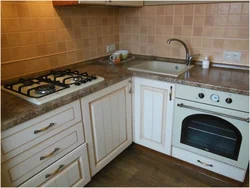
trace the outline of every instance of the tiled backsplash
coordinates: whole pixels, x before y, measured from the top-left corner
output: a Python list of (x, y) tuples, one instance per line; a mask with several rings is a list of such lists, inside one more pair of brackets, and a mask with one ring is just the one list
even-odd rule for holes
[(2, 7), (1, 11), (2, 19), (2, 30), (1, 37), (2, 45), (1, 49), (2, 57), (2, 79), (6, 79), (44, 70), (50, 69), (73, 63), (106, 55), (106, 44), (116, 44), (117, 48), (119, 40), (118, 10), (112, 7), (75, 7), (71, 6), (54, 8), (51, 2), (47, 1), (41, 2), (23, 2), (13, 1), (11, 2), (2, 2)]
[[(185, 58), (185, 53), (184, 48), (177, 43), (166, 44), (167, 39), (175, 37), (184, 40), (191, 48), (193, 53), (201, 53), (200, 60), (207, 56), (214, 62), (244, 65), (248, 65), (249, 57), (249, 16), (248, 3), (227, 3), (205, 4), (174, 5), (146, 6), (142, 8), (133, 8), (70, 6), (54, 8), (51, 1), (43, 2), (26, 1), (26, 2), (13, 1), (11, 2), (2, 2), (1, 14), (2, 28), (1, 39), (2, 45), (1, 49), (2, 61), (2, 79), (7, 79), (54, 68), (106, 55), (106, 45), (114, 43), (118, 49), (128, 49), (133, 53), (147, 55), (154, 55), (164, 57)], [(241, 62), (224, 61), (222, 57), (224, 51), (234, 51), (242, 53)]]
[[(243, 65), (248, 65), (249, 59), (249, 11), (247, 2), (243, 3), (239, 2), (240, 3), (225, 3), (203, 4), (175, 5), (148, 6), (141, 8), (123, 8), (119, 9), (119, 32), (120, 48), (128, 49), (132, 52), (137, 54), (150, 55), (165, 57), (180, 58), (185, 59), (185, 50), (179, 43), (175, 42), (168, 44), (165, 42), (170, 38), (177, 38), (186, 42), (191, 49), (193, 54), (201, 54), (201, 56), (197, 59), (202, 60), (205, 56), (209, 56), (210, 61), (221, 63)], [(223, 51), (230, 51), (241, 52), (241, 61), (227, 61), (223, 59)]]

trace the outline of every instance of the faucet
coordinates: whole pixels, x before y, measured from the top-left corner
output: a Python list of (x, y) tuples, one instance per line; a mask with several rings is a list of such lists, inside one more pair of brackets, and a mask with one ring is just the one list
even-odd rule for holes
[(190, 53), (187, 45), (181, 40), (174, 38), (170, 39), (166, 42), (169, 44), (173, 41), (176, 41), (181, 43), (184, 47), (186, 51), (186, 63), (187, 61), (186, 65), (189, 66), (191, 63), (193, 57), (195, 56), (199, 56), (201, 54), (190, 55)]

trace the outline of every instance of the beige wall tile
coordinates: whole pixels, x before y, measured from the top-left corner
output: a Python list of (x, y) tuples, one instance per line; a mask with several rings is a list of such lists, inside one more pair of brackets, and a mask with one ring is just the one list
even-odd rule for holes
[(230, 6), (230, 13), (233, 14), (240, 14), (242, 9), (242, 3), (231, 3)]
[(18, 13), (17, 6), (15, 2), (10, 2), (6, 3), (2, 3), (1, 12), (1, 14), (2, 18), (14, 18), (18, 17)]
[(156, 15), (164, 15), (165, 13), (165, 6), (157, 6), (156, 13)]
[(20, 31), (20, 26), (19, 19), (14, 18), (12, 19), (4, 19), (1, 21), (5, 22), (4, 25), (5, 28), (7, 32), (16, 32)]
[(217, 6), (219, 5), (215, 4), (208, 4), (207, 3), (206, 8), (205, 14), (208, 15), (215, 15), (217, 12)]
[(20, 3), (16, 3), (18, 14), (19, 17), (29, 17), (30, 15), (29, 4), (26, 2), (18, 2)]
[(32, 25), (32, 19), (28, 18), (21, 18), (20, 20), (19, 18), (20, 27), (20, 31), (32, 31), (33, 30)]
[(193, 25), (193, 16), (185, 16), (184, 19), (184, 24), (185, 26), (189, 26)]
[(194, 5), (185, 5), (184, 10), (184, 15), (193, 15), (194, 11)]
[(206, 7), (205, 6), (207, 5), (201, 4), (195, 4), (195, 8), (194, 13), (196, 15), (204, 15), (205, 13)]
[(214, 39), (213, 42), (213, 48), (216, 49), (223, 49), (224, 43), (224, 39)]
[(203, 28), (204, 27), (193, 27), (193, 36), (197, 37), (198, 36), (202, 36)]
[(242, 9), (242, 13), (245, 14), (249, 14), (249, 2), (244, 2), (242, 6), (243, 6)]
[(236, 26), (240, 24), (240, 15), (229, 15), (228, 20), (228, 24), (226, 25), (231, 26)]
[(203, 38), (202, 41), (202, 48), (212, 48), (213, 46), (213, 40), (205, 38)]
[(219, 3), (218, 6), (218, 14), (228, 14), (230, 6), (230, 4), (228, 3)]
[(215, 21), (215, 16), (205, 16), (204, 23), (205, 26), (213, 26)]
[(174, 11), (174, 5), (169, 5), (165, 6), (165, 15), (173, 15)]
[(183, 25), (183, 23), (184, 17), (182, 16), (175, 16), (174, 19), (174, 25)]
[[(206, 55), (209, 55), (211, 61), (222, 62), (223, 50), (241, 51), (244, 57), (240, 64), (246, 64), (247, 59), (249, 59), (248, 51), (249, 47), (249, 3), (242, 2), (177, 5), (147, 6), (139, 8), (95, 7), (66, 7), (54, 8), (50, 2), (29, 2), (2, 2), (2, 25), (1, 30), (2, 58), (2, 62), (17, 61), (13, 65), (18, 65), (25, 64), (26, 67), (22, 74), (39, 71), (80, 61), (102, 56), (107, 54), (105, 50), (107, 44), (116, 44), (117, 49), (128, 49), (133, 53), (156, 55), (167, 57), (185, 58), (185, 52), (179, 43), (174, 43), (170, 45), (166, 44), (167, 39), (175, 37), (179, 38), (187, 43), (192, 50), (192, 53), (201, 53), (200, 60)], [(7, 78), (15, 72), (5, 72), (3, 78)], [(25, 58), (35, 58), (30, 60), (18, 61)], [(66, 51), (76, 50), (76, 52), (68, 53)], [(239, 64), (238, 62), (228, 62), (234, 64)], [(60, 53), (57, 55), (51, 55), (49, 54)], [(9, 66), (4, 66), (5, 70)], [(16, 77), (21, 72), (17, 72)]]
[(214, 37), (217, 38), (221, 38), (225, 37), (226, 28), (224, 27), (215, 27), (214, 30)]
[(204, 21), (204, 16), (194, 16), (194, 24), (195, 26), (199, 26), (203, 25)]
[(174, 8), (174, 14), (177, 15), (183, 15), (184, 13), (184, 5), (175, 5)]

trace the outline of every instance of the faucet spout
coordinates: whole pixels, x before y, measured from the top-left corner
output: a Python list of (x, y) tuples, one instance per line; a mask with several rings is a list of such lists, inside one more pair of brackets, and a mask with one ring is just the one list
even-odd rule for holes
[(173, 41), (176, 41), (180, 43), (184, 46), (186, 53), (186, 57), (187, 65), (191, 64), (190, 63), (190, 58), (189, 60), (190, 54), (188, 47), (182, 40), (174, 38), (170, 39), (166, 42), (169, 44)]

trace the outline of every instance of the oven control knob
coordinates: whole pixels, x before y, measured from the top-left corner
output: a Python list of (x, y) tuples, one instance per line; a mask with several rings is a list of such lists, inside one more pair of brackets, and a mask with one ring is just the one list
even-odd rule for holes
[(200, 99), (204, 98), (205, 95), (203, 93), (199, 93), (198, 96)]
[(226, 104), (227, 102), (228, 104), (232, 103), (232, 99), (230, 98), (226, 98), (225, 102), (226, 100)]

